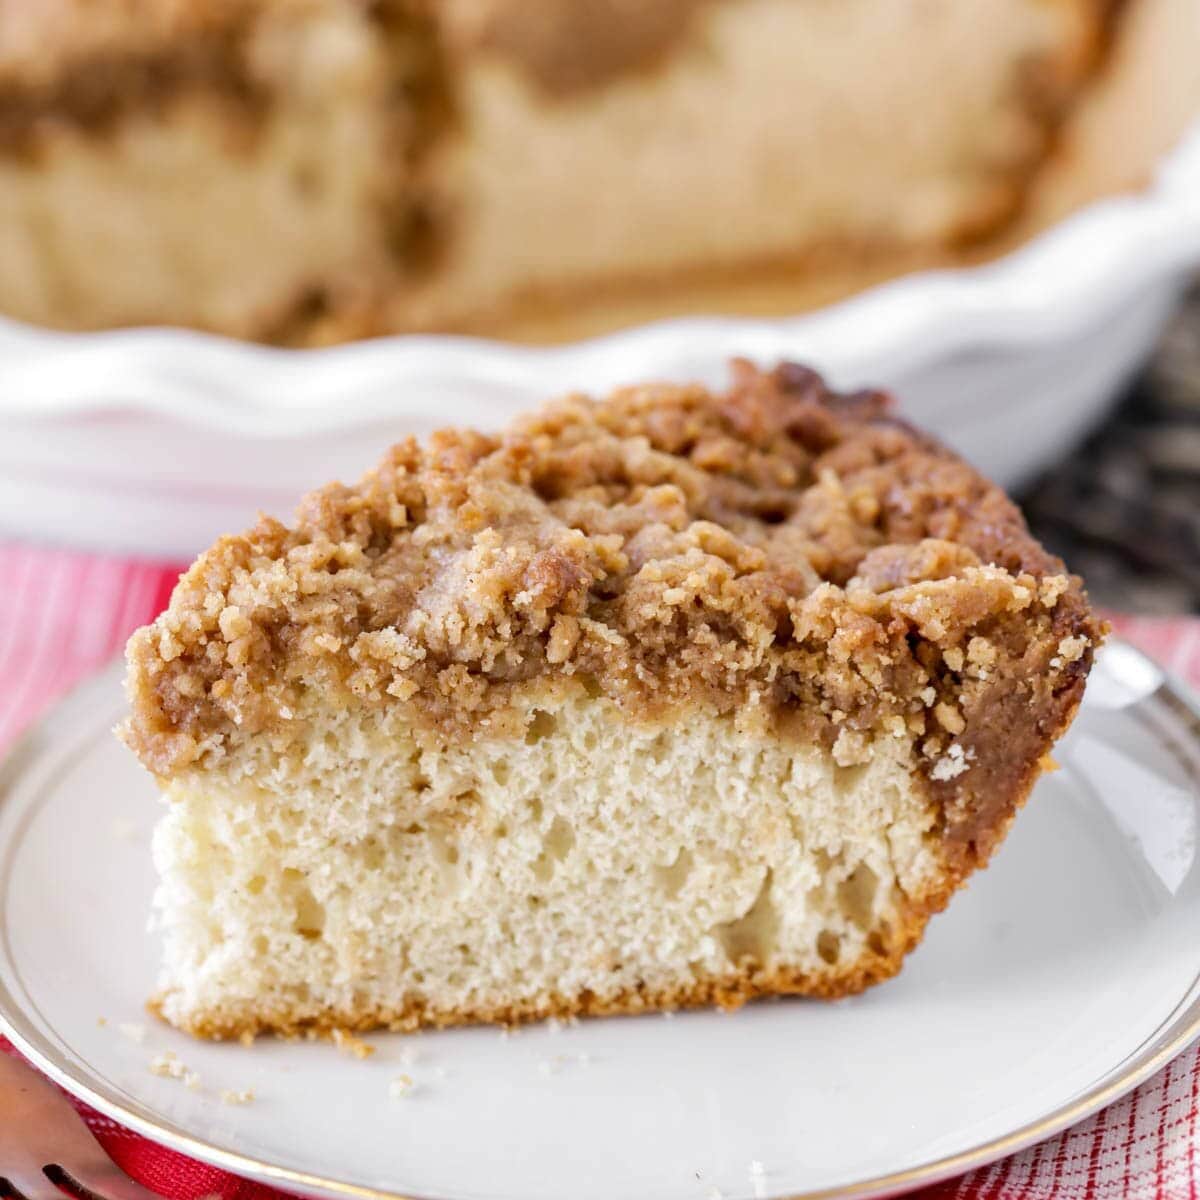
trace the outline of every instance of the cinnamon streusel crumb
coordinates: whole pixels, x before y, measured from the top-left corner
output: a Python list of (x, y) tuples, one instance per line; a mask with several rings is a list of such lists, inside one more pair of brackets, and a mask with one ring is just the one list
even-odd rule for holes
[(571, 395), (493, 437), (467, 432), (441, 432), (425, 447), (402, 441), (357, 486), (330, 485), (303, 500), (292, 529), (266, 517), (243, 536), (223, 538), (182, 577), (167, 611), (129, 643), (132, 716), (123, 734), (150, 770), (165, 777), (221, 755), (244, 734), (293, 738), (302, 694), (317, 688), (334, 703), (409, 707), (415, 724), (471, 735), (486, 722), (491, 735), (506, 731), (513, 689), (536, 679), (605, 694), (636, 720), (688, 705), (773, 723), (781, 734), (821, 739), (849, 763), (877, 730), (928, 737), (937, 751), (921, 767), (946, 813), (946, 833), (972, 862), (984, 859), (1000, 835), (995, 805), (1017, 791), (1002, 772), (1028, 773), (1028, 755), (984, 753), (1011, 732), (1015, 710), (1042, 712), (1030, 736), (1066, 726), (1103, 630), (1089, 614), (1080, 584), (1033, 541), (1012, 502), (962, 461), (893, 417), (882, 393), (831, 394), (814, 372), (790, 364), (765, 373), (738, 362), (730, 391), (716, 395), (699, 386), (650, 385), (623, 389), (604, 402)]

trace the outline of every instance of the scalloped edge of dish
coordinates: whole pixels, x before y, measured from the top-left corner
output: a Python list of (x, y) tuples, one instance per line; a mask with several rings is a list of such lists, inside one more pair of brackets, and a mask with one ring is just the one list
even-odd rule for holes
[[(175, 328), (141, 328), (92, 333), (61, 333), (0, 319), (0, 417), (45, 419), (108, 412), (142, 412), (240, 436), (314, 436), (417, 413), (430, 390), (452, 388), (460, 396), (474, 388), (491, 397), (548, 395), (579, 388), (597, 392), (642, 377), (720, 380), (731, 352), (766, 361), (802, 353), (837, 378), (840, 371), (895, 375), (970, 351), (1030, 348), (1069, 338), (1120, 312), (1121, 302), (1151, 283), (1179, 276), (1200, 262), (1200, 125), (1198, 121), (1143, 191), (1114, 196), (1084, 207), (1010, 254), (978, 267), (932, 271), (900, 277), (825, 309), (796, 317), (767, 320), (713, 316), (665, 320), (559, 347), (529, 347), (451, 335), (402, 335), (319, 349), (288, 351)], [(487, 425), (486, 407), (477, 416)]]

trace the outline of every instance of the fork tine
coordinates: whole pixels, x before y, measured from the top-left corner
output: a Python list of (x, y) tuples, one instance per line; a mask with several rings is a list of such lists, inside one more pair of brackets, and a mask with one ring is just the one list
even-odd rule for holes
[(79, 1200), (159, 1200), (151, 1193), (124, 1176), (106, 1154), (62, 1092), (20, 1060), (0, 1052), (0, 1196), (10, 1195), (16, 1200), (69, 1200), (63, 1193), (70, 1192)]
[[(105, 1156), (83, 1162), (72, 1161), (70, 1170), (61, 1166), (56, 1167), (65, 1188), (77, 1194), (91, 1195), (96, 1200), (161, 1200), (161, 1198), (127, 1176)], [(63, 1200), (61, 1193), (57, 1200)]]
[(0, 1187), (0, 1195), (9, 1192), (20, 1200), (65, 1200), (63, 1194), (42, 1172), (32, 1165), (18, 1165), (16, 1172), (5, 1166), (0, 1172), (0, 1179), (8, 1186)]

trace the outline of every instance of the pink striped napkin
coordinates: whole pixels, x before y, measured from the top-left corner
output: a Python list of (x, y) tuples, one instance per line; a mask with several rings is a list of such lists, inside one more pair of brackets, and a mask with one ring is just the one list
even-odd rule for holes
[[(165, 604), (181, 567), (0, 543), (0, 749), (70, 686), (110, 660), (134, 628), (153, 617)], [(923, 1193), (939, 1200), (1100, 1200), (1172, 1198), (1200, 1200), (1200, 1047), (1193, 1047), (1133, 1093), (1085, 1122), (1022, 1153)], [(163, 1149), (91, 1111), (83, 1110), (94, 1132), (121, 1167), (140, 1182), (172, 1200), (273, 1200), (279, 1193)], [(1200, 619), (1115, 617), (1116, 629), (1178, 676), (1200, 688)]]

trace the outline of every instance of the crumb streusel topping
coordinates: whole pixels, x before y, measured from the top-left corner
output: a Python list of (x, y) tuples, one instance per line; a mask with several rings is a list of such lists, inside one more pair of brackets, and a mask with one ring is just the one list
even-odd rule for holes
[(214, 760), (239, 736), (291, 729), (313, 688), (332, 704), (408, 705), (415, 720), (464, 736), (502, 732), (513, 689), (536, 681), (573, 679), (616, 700), (633, 719), (653, 718), (692, 703), (731, 713), (759, 710), (781, 730), (822, 738), (843, 765), (853, 766), (880, 729), (919, 740), (928, 785), (946, 806), (948, 826), (973, 845), (995, 815), (987, 796), (1012, 791), (1008, 774), (1032, 771), (1020, 745), (993, 753), (1031, 706), (1041, 715), (1030, 736), (1065, 727), (1078, 701), (1101, 626), (1089, 614), (1080, 584), (1033, 541), (1012, 502), (962, 461), (890, 415), (882, 393), (832, 394), (814, 372), (789, 364), (765, 374), (739, 362), (730, 391), (716, 395), (699, 386), (648, 385), (623, 389), (605, 402), (569, 396), (494, 437), (468, 432), (441, 432), (424, 448), (402, 441), (357, 486), (330, 485), (303, 500), (291, 529), (267, 517), (242, 536), (223, 538), (183, 576), (165, 613), (131, 639), (127, 739), (147, 767), (160, 776)]

